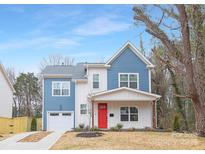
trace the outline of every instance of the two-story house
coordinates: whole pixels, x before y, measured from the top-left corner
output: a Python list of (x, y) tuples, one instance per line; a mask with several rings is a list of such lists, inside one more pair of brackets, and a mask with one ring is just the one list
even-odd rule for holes
[(13, 95), (15, 92), (15, 90), (12, 84), (9, 79), (8, 75), (4, 67), (1, 63), (0, 61), (0, 117), (12, 118), (12, 111), (13, 99)]
[(63, 65), (59, 66), (47, 66), (42, 73), (44, 79), (43, 82), (43, 130), (70, 130), (76, 127), (80, 124), (84, 124), (92, 127), (96, 126), (101, 129), (108, 129), (115, 126), (119, 123), (123, 124), (123, 128), (135, 128), (156, 127), (156, 102), (161, 96), (151, 93), (151, 71), (154, 67), (152, 63), (131, 43), (127, 42), (105, 63), (79, 63), (74, 66), (67, 66)]

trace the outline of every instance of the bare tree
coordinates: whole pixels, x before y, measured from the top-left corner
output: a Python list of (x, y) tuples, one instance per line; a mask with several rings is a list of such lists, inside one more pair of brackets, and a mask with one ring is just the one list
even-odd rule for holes
[[(183, 70), (181, 71), (186, 79), (187, 95), (185, 96), (192, 100), (194, 109), (195, 110), (196, 128), (197, 134), (200, 136), (205, 136), (205, 84), (205, 58), (204, 35), (203, 31), (204, 27), (202, 17), (204, 17), (204, 11), (202, 6), (198, 5), (175, 5), (170, 9), (163, 7), (165, 6), (160, 6), (163, 14), (166, 14), (176, 22), (180, 27), (178, 31), (181, 35), (180, 40), (181, 41), (174, 39), (167, 34), (160, 26), (163, 21), (163, 15), (161, 21), (159, 22), (154, 21), (147, 13), (145, 9), (141, 6), (136, 6), (132, 9), (135, 13), (134, 20), (144, 23), (147, 32), (156, 38), (161, 41), (161, 42), (166, 48), (170, 56), (183, 66)], [(197, 41), (192, 41), (190, 38), (192, 33), (195, 37)], [(176, 68), (180, 70), (182, 68), (178, 68), (175, 65)]]
[(43, 58), (43, 59), (40, 65), (40, 69), (41, 71), (48, 65), (73, 65), (74, 63), (74, 58), (69, 57), (60, 55), (61, 54), (54, 54), (56, 55), (51, 55), (47, 57), (49, 58)]

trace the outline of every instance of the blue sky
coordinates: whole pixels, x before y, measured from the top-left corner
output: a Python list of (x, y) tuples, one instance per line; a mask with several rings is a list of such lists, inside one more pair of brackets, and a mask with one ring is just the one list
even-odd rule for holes
[(75, 62), (94, 62), (105, 61), (117, 51), (125, 42), (129, 40), (135, 44), (139, 48), (139, 37), (142, 32), (143, 34), (143, 38), (146, 51), (148, 55), (151, 44), (149, 35), (145, 33), (143, 28), (134, 26), (132, 5), (0, 5), (0, 61), (7, 67), (14, 67), (17, 72), (38, 72), (42, 59), (54, 54), (59, 54), (75, 58)]

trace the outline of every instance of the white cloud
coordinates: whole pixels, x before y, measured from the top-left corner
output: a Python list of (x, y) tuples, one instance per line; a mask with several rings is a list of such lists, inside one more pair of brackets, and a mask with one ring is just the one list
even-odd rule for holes
[(125, 31), (126, 30), (130, 27), (130, 24), (123, 22), (117, 21), (112, 18), (106, 17), (98, 17), (80, 26), (73, 30), (77, 35), (84, 36), (101, 35), (105, 35), (109, 34), (113, 32)]
[(64, 39), (60, 39), (55, 42), (56, 45), (60, 47), (62, 47), (70, 45), (78, 45), (79, 43), (73, 40), (69, 39), (68, 39), (62, 38)]
[(45, 37), (33, 37), (35, 38), (30, 38), (18, 39), (12, 40), (5, 42), (1, 42), (0, 45), (0, 50), (15, 49), (24, 48), (39, 47), (37, 48), (48, 47), (61, 48), (72, 45), (77, 45), (79, 44), (78, 41), (72, 39), (64, 38)]
[(88, 52), (84, 51), (86, 52), (78, 52), (69, 54), (68, 56), (76, 58), (82, 58), (88, 56), (92, 56), (96, 55), (96, 52)]

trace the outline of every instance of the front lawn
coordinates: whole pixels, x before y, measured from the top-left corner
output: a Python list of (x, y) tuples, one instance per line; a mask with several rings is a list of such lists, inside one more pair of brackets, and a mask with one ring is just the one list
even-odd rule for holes
[(103, 131), (104, 135), (100, 137), (88, 138), (76, 137), (76, 135), (80, 133), (77, 132), (69, 132), (65, 134), (64, 134), (51, 149), (55, 150), (70, 149), (74, 149), (78, 150), (83, 149), (111, 149), (115, 150), (120, 149), (131, 149), (129, 150), (136, 149), (205, 149), (205, 138), (194, 136), (196, 135), (190, 134), (173, 133), (157, 132), (104, 132)]

